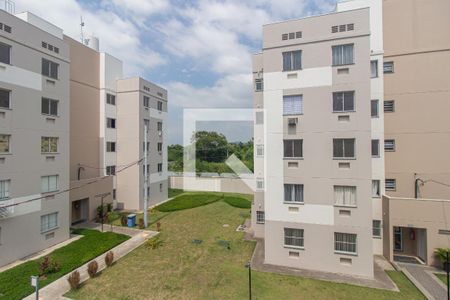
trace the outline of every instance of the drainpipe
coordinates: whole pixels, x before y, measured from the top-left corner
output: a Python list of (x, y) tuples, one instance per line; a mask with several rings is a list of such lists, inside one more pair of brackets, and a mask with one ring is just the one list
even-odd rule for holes
[(77, 180), (79, 181), (81, 177), (81, 171), (83, 170), (84, 171), (85, 170), (84, 167), (83, 167), (79, 165), (77, 175)]
[[(422, 179), (418, 178), (416, 178), (415, 181), (415, 196), (416, 200), (418, 198), (419, 188), (419, 181), (422, 184), (424, 184), (424, 181)], [(415, 174), (416, 176), (416, 173)]]

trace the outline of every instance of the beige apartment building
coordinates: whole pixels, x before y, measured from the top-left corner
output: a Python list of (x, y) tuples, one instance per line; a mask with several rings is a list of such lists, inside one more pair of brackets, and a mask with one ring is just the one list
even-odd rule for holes
[(378, 148), (383, 139), (383, 115), (378, 106), (383, 98), (381, 69), (383, 57), (381, 22), (381, 1), (339, 1), (336, 12), (323, 15), (265, 25), (263, 29), (263, 52), (253, 56), (255, 123), (255, 173), (257, 190), (252, 208), (252, 226), (256, 237), (265, 239), (265, 263), (290, 267), (356, 275), (373, 278), (373, 253), (382, 253), (381, 213), (381, 197), (383, 193), (384, 169), (384, 156)]
[(63, 39), (63, 30), (28, 12), (14, 15), (0, 9), (0, 254), (0, 266), (1, 266), (63, 241), (69, 238), (69, 193), (59, 193), (69, 188), (69, 135), (70, 119), (69, 70), (70, 60), (69, 47)]
[(384, 60), (385, 98), (384, 102), (385, 122), (386, 196), (383, 202), (383, 208), (386, 218), (383, 229), (389, 238), (385, 239), (385, 255), (391, 259), (406, 257), (418, 257), (423, 263), (441, 265), (433, 253), (437, 247), (450, 247), (450, 226), (448, 225), (450, 205), (450, 129), (448, 114), (450, 107), (450, 2), (446, 0), (419, 0), (415, 1), (385, 0), (383, 4), (384, 42), (385, 47)]

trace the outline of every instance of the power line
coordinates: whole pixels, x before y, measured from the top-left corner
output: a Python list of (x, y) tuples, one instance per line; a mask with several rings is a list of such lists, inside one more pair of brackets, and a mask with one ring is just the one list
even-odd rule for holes
[[(23, 204), (29, 203), (35, 201), (49, 198), (50, 197), (54, 197), (54, 196), (69, 192), (73, 190), (79, 189), (95, 183), (99, 181), (109, 177), (110, 176), (102, 176), (92, 181), (79, 186), (70, 188), (50, 194), (43, 196), (26, 200), (26, 201), (21, 202), (2, 206), (0, 208), (7, 208), (17, 206)], [(127, 166), (117, 171), (116, 170), (116, 174), (125, 170), (137, 164), (138, 165), (142, 162), (142, 158), (137, 161), (131, 163)]]

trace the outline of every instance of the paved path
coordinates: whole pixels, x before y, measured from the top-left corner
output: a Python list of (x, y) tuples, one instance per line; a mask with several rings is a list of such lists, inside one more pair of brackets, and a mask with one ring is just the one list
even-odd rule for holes
[[(146, 240), (158, 234), (158, 232), (133, 229), (124, 227), (114, 226), (113, 231), (118, 233), (122, 233), (131, 236), (130, 239), (110, 250), (114, 252), (114, 261), (116, 261), (143, 244)], [(70, 273), (63, 276), (40, 290), (40, 299), (46, 300), (65, 299), (67, 299), (62, 296), (70, 290), (70, 286), (67, 280)], [(77, 269), (80, 274), (81, 282), (86, 281), (89, 277), (87, 269), (88, 262)], [(99, 268), (99, 272), (106, 267), (104, 259), (105, 253), (92, 260), (98, 261)], [(100, 230), (101, 229), (101, 225), (94, 223), (90, 223), (89, 228)], [(23, 299), (30, 300), (35, 300), (35, 295), (33, 294)], [(107, 229), (105, 225), (104, 229)], [(112, 228), (108, 226), (110, 230)], [(87, 224), (83, 224), (82, 226)]]
[(400, 291), (395, 284), (386, 273), (378, 262), (381, 258), (377, 257), (374, 262), (374, 278), (373, 280), (361, 277), (348, 275), (302, 269), (298, 269), (267, 264), (264, 263), (264, 240), (258, 239), (252, 258), (252, 268), (259, 271), (271, 272), (304, 277), (329, 281), (349, 284), (394, 291)]
[(435, 268), (429, 266), (414, 264), (405, 263), (401, 263), (397, 262), (397, 264), (417, 287), (428, 299), (433, 300), (440, 300), (447, 299), (447, 293), (446, 295), (445, 285), (439, 284), (438, 279), (431, 273), (436, 272), (442, 272)]

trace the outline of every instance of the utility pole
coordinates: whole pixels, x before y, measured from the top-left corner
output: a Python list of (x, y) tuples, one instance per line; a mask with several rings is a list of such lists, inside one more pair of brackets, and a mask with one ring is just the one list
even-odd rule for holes
[(146, 123), (144, 126), (144, 225), (146, 229), (148, 225), (147, 215), (148, 201), (148, 167), (147, 163), (148, 149), (147, 143), (148, 127)]
[(449, 275), (450, 269), (449, 252), (450, 251), (447, 251), (446, 256), (446, 265), (447, 281), (447, 299), (450, 300), (450, 279)]
[(247, 269), (248, 267), (248, 280), (249, 296), (249, 300), (253, 299), (252, 298), (252, 294), (251, 277), (251, 262), (248, 262), (245, 266)]
[(101, 230), (103, 233), (104, 217), (104, 198), (110, 195), (111, 193), (109, 192), (104, 193), (95, 195), (95, 198), (101, 197), (101, 202), (102, 212), (101, 219), (102, 223)]

